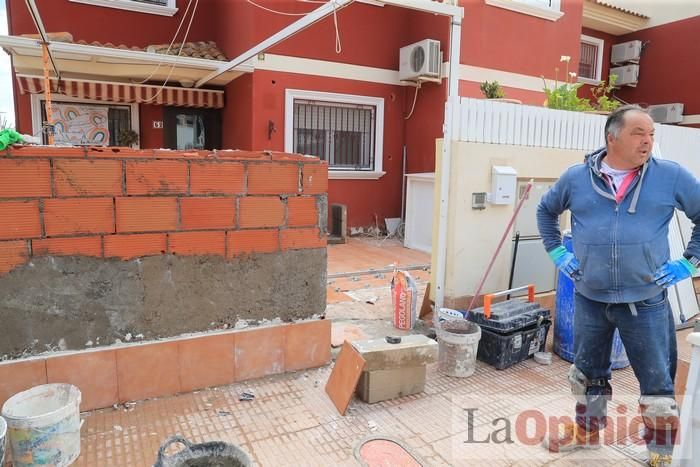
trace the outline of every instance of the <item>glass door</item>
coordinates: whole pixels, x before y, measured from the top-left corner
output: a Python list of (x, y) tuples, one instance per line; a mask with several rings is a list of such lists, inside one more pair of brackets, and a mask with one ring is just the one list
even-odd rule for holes
[(184, 150), (215, 149), (221, 149), (221, 118), (218, 110), (184, 108), (180, 107), (166, 107), (164, 113), (164, 126), (165, 146), (170, 149)]

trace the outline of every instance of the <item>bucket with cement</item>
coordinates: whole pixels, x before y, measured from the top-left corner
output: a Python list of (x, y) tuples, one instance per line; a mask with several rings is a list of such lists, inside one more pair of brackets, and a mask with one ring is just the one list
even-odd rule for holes
[(7, 425), (4, 419), (0, 416), (0, 466), (4, 465), (5, 444)]
[(452, 319), (444, 321), (436, 331), (438, 344), (438, 371), (448, 376), (459, 377), (467, 377), (472, 375), (475, 371), (478, 346), (481, 336), (481, 328), (475, 323), (465, 320), (456, 320)]
[[(172, 436), (165, 441), (161, 446), (159, 450), (157, 460), (153, 467), (248, 467), (252, 465), (250, 458), (245, 452), (235, 445), (217, 441), (198, 444), (193, 444), (181, 436)], [(185, 448), (173, 455), (168, 456), (164, 453), (170, 446), (177, 443), (183, 444)]]
[(8, 427), (7, 435), (12, 452), (13, 466), (18, 467), (26, 467), (38, 465), (57, 467), (63, 467), (72, 464), (80, 455), (80, 418), (79, 409), (81, 394), (78, 388), (69, 384), (48, 384), (35, 387), (17, 394), (6, 401), (2, 409), (2, 416), (6, 419)]

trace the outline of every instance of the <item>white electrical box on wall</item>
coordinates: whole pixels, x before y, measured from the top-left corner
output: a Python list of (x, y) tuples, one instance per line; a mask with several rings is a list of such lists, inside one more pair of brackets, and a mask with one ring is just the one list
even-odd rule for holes
[(517, 173), (515, 169), (509, 166), (492, 166), (492, 190), (490, 202), (494, 204), (504, 205), (511, 204), (515, 201), (516, 197)]

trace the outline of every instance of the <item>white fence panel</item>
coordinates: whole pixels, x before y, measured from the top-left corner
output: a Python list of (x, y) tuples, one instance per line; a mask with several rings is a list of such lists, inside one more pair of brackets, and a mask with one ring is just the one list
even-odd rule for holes
[(459, 137), (461, 141), (497, 144), (519, 145), (581, 150), (587, 151), (601, 147), (604, 141), (602, 134), (605, 120), (605, 116), (549, 109), (543, 107), (529, 106), (483, 99), (461, 98), (461, 113)]

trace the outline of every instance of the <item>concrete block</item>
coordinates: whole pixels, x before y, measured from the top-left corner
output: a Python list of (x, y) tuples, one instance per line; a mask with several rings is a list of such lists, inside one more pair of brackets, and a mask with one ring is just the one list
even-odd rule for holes
[(410, 335), (401, 337), (401, 342), (396, 344), (390, 344), (383, 338), (357, 341), (351, 343), (366, 361), (365, 371), (385, 370), (421, 366), (437, 361), (438, 347), (437, 342), (423, 335)]
[(373, 403), (418, 393), (424, 391), (426, 376), (426, 366), (422, 365), (415, 367), (408, 367), (385, 370), (363, 371), (360, 377), (357, 387), (357, 393), (359, 398), (365, 402), (369, 403)]

